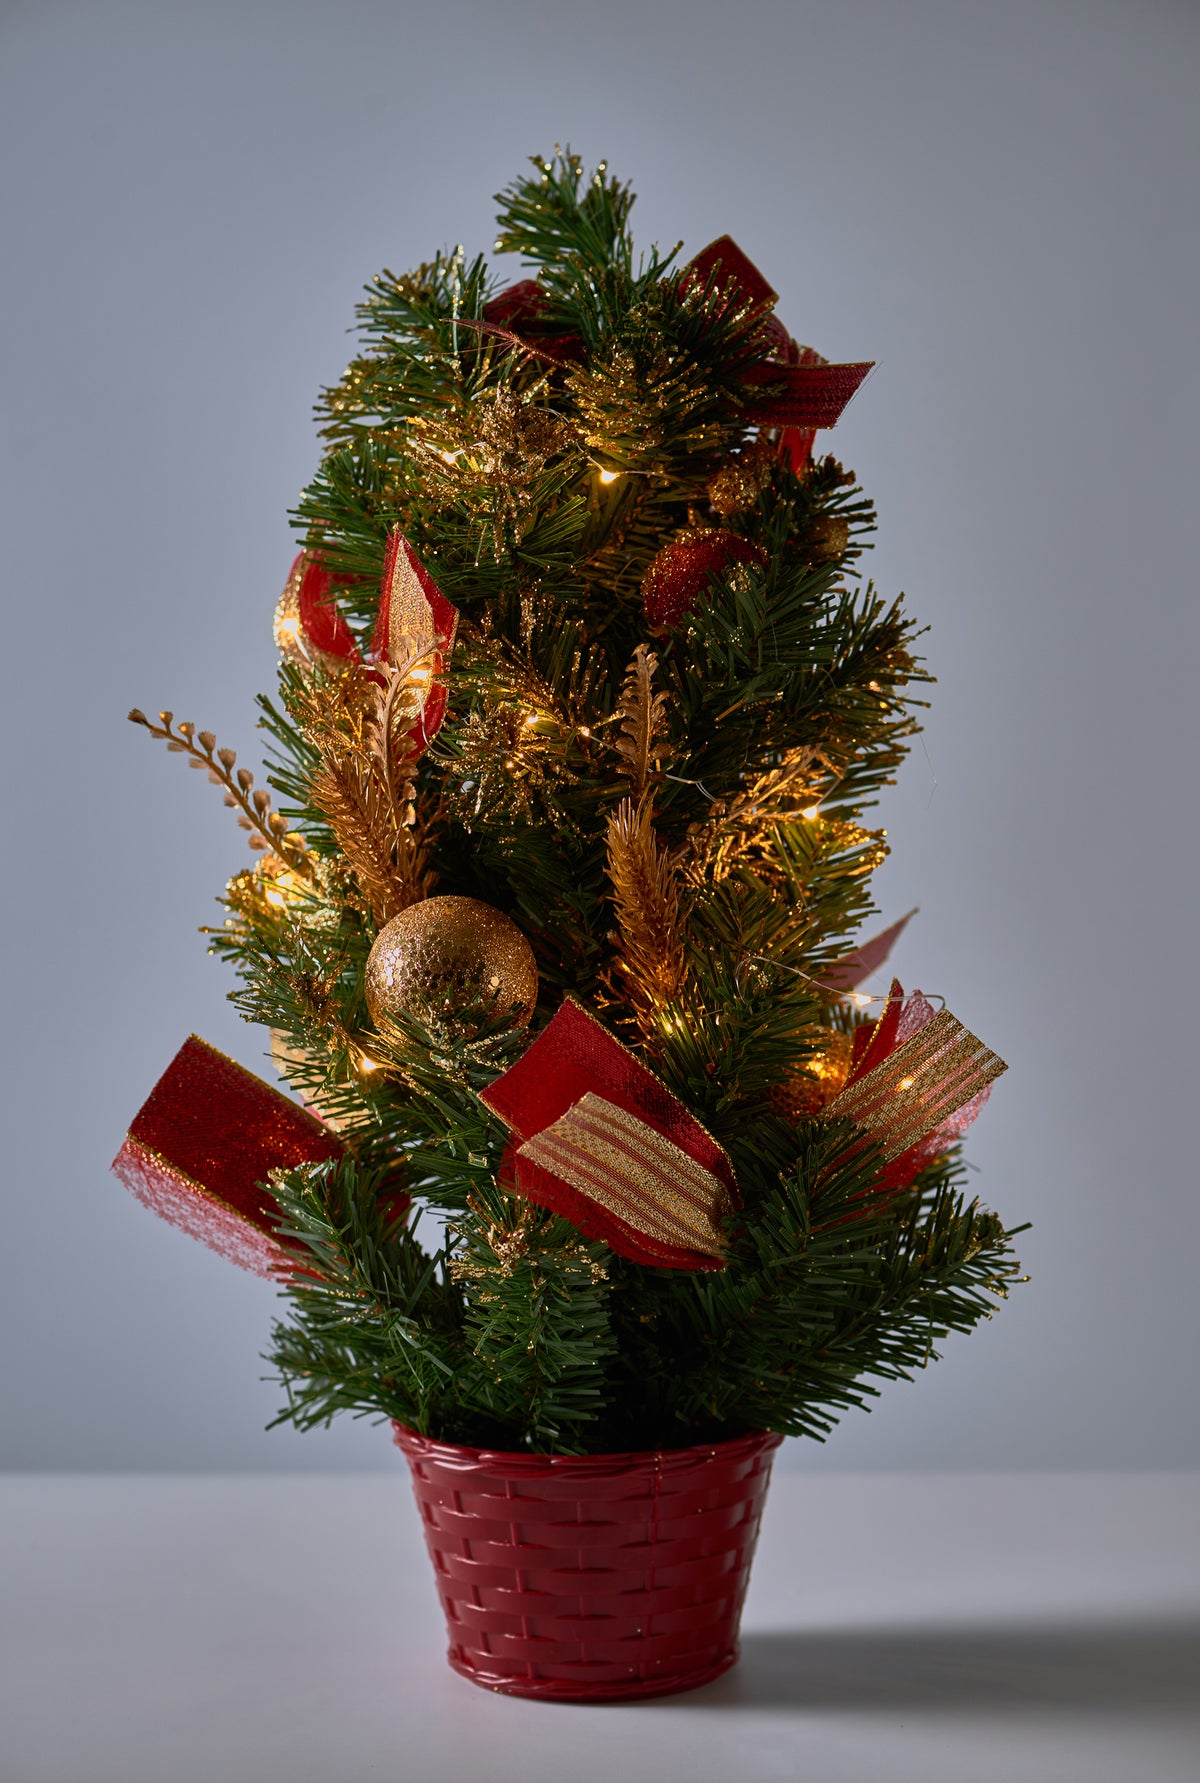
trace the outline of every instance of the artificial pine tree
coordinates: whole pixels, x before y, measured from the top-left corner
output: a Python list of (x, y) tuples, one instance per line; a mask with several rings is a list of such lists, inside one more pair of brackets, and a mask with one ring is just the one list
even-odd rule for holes
[[(971, 1329), (1016, 1277), (1009, 1232), (963, 1192), (957, 1138), (1001, 1066), (953, 1017), (899, 991), (875, 1000), (855, 988), (887, 948), (860, 944), (885, 839), (869, 816), (917, 730), (912, 623), (860, 573), (874, 511), (840, 463), (811, 451), (867, 368), (827, 366), (774, 319), (774, 292), (727, 237), (693, 260), (633, 254), (630, 190), (566, 153), (501, 194), (497, 250), (522, 256), (536, 276), (508, 286), (460, 251), (373, 282), (359, 310), (361, 351), (320, 404), (326, 453), (296, 515), (304, 546), (276, 615), (280, 689), (261, 703), (276, 804), (211, 736), (164, 714), (150, 729), (220, 782), (262, 858), (229, 882), (212, 945), (240, 974), (239, 1010), (270, 1030), (278, 1068), (312, 1115), (289, 1110), (196, 1044), (123, 1153), (125, 1176), (158, 1205), (216, 1207), (267, 1256), (290, 1302), (272, 1343), (289, 1421), (307, 1428), (348, 1409), (458, 1444), (566, 1455), (681, 1448), (767, 1430), (823, 1438), (844, 1409), (927, 1363), (947, 1332)], [(229, 1092), (199, 1108), (206, 1072)]]

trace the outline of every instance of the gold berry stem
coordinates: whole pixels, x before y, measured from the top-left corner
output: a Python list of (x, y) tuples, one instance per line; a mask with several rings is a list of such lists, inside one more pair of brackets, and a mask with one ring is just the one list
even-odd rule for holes
[(187, 754), (190, 766), (206, 768), (211, 781), (225, 789), (225, 803), (239, 812), (239, 825), (251, 834), (251, 845), (268, 848), (293, 871), (312, 881), (317, 877), (314, 860), (304, 841), (290, 833), (283, 815), (271, 810), (269, 793), (254, 788), (252, 772), (244, 768), (236, 769), (236, 753), (228, 748), (217, 749), (214, 732), (198, 731), (192, 723), (183, 720), (175, 727), (173, 712), (161, 711), (157, 726), (139, 709), (133, 708), (128, 715), (130, 721), (145, 727), (153, 737), (166, 742), (169, 750)]

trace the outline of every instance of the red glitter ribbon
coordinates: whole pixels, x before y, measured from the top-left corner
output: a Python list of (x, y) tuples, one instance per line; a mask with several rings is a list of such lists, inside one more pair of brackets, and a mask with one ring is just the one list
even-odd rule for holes
[[(886, 962), (895, 944), (916, 911), (914, 910), (889, 927), (837, 961), (823, 972), (821, 987), (846, 992), (851, 991)], [(861, 1035), (864, 1031), (861, 1027), (857, 1032)]]
[(513, 1191), (568, 1218), (583, 1233), (639, 1264), (690, 1270), (723, 1268), (721, 1217), (741, 1205), (729, 1156), (677, 1098), (573, 999), (569, 998), (518, 1062), (484, 1091), (481, 1099), (511, 1128), (514, 1137), (502, 1160), (501, 1179)]
[(327, 1124), (194, 1035), (185, 1042), (134, 1119), (112, 1169), (141, 1203), (229, 1260), (263, 1276), (296, 1266), (296, 1255), (278, 1238), (279, 1211), (265, 1184), (271, 1170), (340, 1158), (347, 1148)]
[(829, 364), (818, 353), (795, 342), (778, 318), (768, 315), (778, 296), (754, 264), (729, 236), (722, 236), (699, 253), (688, 266), (689, 284), (693, 276), (713, 287), (724, 300), (724, 308), (736, 301), (747, 306), (749, 315), (761, 315), (774, 356), (742, 372), (742, 382), (747, 391), (742, 411), (746, 419), (760, 426), (784, 429), (779, 452), (798, 470), (811, 453), (814, 430), (833, 427), (871, 368), (873, 362)]
[(752, 388), (770, 386), (770, 391), (759, 398), (750, 397), (743, 408), (746, 418), (762, 426), (813, 430), (833, 427), (872, 367), (873, 362), (827, 364), (813, 354), (809, 362), (791, 366), (769, 362), (749, 369), (743, 376), (744, 383)]

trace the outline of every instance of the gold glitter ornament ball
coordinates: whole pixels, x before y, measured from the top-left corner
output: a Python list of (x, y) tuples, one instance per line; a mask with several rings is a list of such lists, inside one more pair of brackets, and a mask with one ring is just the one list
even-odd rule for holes
[(424, 1023), (455, 1027), (468, 1034), (480, 1020), (482, 1003), (521, 1028), (531, 1019), (537, 1001), (538, 979), (535, 959), (526, 937), (506, 915), (475, 899), (448, 895), (428, 898), (393, 917), (378, 934), (368, 959), (364, 984), (368, 1009), (378, 1028), (390, 1017), (412, 1016)]

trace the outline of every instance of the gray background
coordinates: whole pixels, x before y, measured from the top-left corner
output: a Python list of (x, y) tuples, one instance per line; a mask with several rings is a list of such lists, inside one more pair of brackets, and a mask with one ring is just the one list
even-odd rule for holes
[(821, 1448), (788, 1444), (793, 1468), (1174, 1467), (1195, 1463), (1195, 821), (1189, 792), (1197, 641), (1190, 552), (1196, 485), (1196, 9), (1163, 1), (1026, 4), (638, 0), (199, 5), (45, 2), (0, 12), (0, 145), (4, 198), (4, 759), (5, 1211), (2, 1461), (25, 1468), (391, 1468), (385, 1433), (345, 1421), (327, 1434), (262, 1433), (278, 1395), (259, 1379), (273, 1292), (146, 1215), (105, 1172), (128, 1119), (189, 1029), (262, 1070), (262, 1041), (225, 1003), (231, 982), (194, 934), (243, 847), (215, 792), (122, 721), (129, 704), (170, 705), (254, 759), (253, 693), (272, 684), (271, 611), (293, 550), (285, 512), (316, 462), (311, 399), (342, 368), (357, 289), (383, 264), (403, 269), (443, 245), (491, 246), (491, 194), (558, 139), (634, 181), (639, 238), (702, 244), (729, 230), (777, 287), (788, 326), (830, 356), (880, 362), (834, 438), (882, 511), (874, 573), (928, 624), (927, 659), (940, 678), (926, 734), (884, 812), (895, 850), (878, 883), (887, 916), (922, 906), (895, 962), (905, 979), (941, 993), (1012, 1065), (970, 1141), (981, 1191), (1012, 1220), (1033, 1219), (1023, 1253), (1034, 1278), (993, 1323)]

